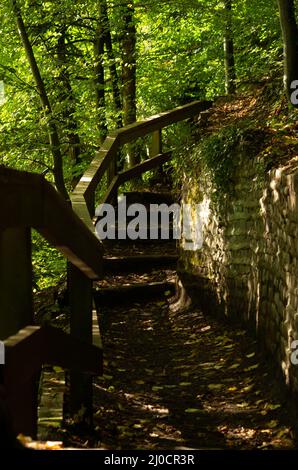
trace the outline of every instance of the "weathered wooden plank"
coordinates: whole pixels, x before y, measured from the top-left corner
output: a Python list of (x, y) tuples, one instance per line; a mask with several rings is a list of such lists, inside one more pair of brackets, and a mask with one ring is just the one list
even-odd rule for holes
[(40, 369), (41, 365), (45, 363), (71, 369), (80, 372), (92, 375), (100, 375), (102, 372), (102, 349), (84, 341), (80, 338), (75, 338), (59, 329), (52, 327), (29, 326), (19, 331), (16, 335), (11, 336), (4, 341), (6, 362), (4, 368), (4, 383), (8, 392), (21, 387)]
[(167, 269), (174, 269), (177, 263), (178, 259), (178, 255), (135, 255), (137, 256), (109, 257), (104, 257), (104, 273), (125, 273), (129, 272), (142, 273), (146, 272), (151, 269), (156, 269), (160, 268)]
[[(102, 374), (102, 346), (98, 340), (98, 337), (96, 343), (84, 341), (82, 334), (80, 338), (65, 333), (59, 329), (51, 327), (46, 327), (45, 331), (47, 343), (48, 344), (46, 354), (46, 363), (61, 366), (59, 367), (70, 369), (77, 372), (92, 375), (98, 375)], [(91, 336), (95, 327), (92, 323), (91, 330)], [(81, 322), (81, 330), (85, 329), (84, 326)]]
[(6, 390), (9, 393), (16, 389), (21, 387), (35, 375), (45, 361), (47, 345), (46, 338), (44, 330), (40, 327), (32, 325), (22, 329), (15, 334), (11, 336), (4, 341), (5, 347), (5, 355), (6, 357), (4, 369), (4, 382)]
[(0, 227), (8, 228), (11, 227), (31, 227), (35, 225), (42, 224), (43, 220), (43, 178), (39, 175), (15, 170), (0, 166)]
[(155, 156), (155, 157), (148, 159), (137, 165), (127, 170), (123, 171), (119, 173), (119, 183), (122, 184), (127, 181), (131, 179), (135, 178), (139, 176), (143, 173), (159, 166), (165, 163), (171, 159), (172, 153), (168, 151), (167, 153), (163, 153)]
[(2, 340), (15, 333), (20, 329), (29, 324), (33, 323), (32, 284), (31, 248), (30, 235), (30, 230), (25, 227), (17, 227), (4, 230), (0, 230), (0, 283), (1, 287), (0, 306), (0, 339)]
[(97, 186), (106, 170), (107, 170), (114, 159), (120, 146), (133, 141), (138, 138), (157, 131), (176, 122), (184, 120), (193, 116), (211, 107), (212, 101), (196, 101), (189, 104), (156, 115), (117, 130), (107, 137), (102, 147), (94, 159), (76, 187), (73, 194), (83, 194), (85, 199), (95, 192)]
[(119, 146), (118, 130), (107, 137), (100, 150), (97, 152), (95, 157), (92, 161), (77, 185), (72, 194), (71, 198), (77, 194), (83, 194), (85, 199), (88, 198), (89, 194), (94, 192), (99, 182), (106, 171), (109, 167), (112, 159), (116, 156)]
[(43, 227), (36, 228), (61, 252), (90, 279), (96, 279), (102, 277), (102, 257), (103, 249), (101, 243), (94, 234), (94, 228), (92, 228), (93, 234), (86, 226), (52, 187), (49, 187), (45, 194), (44, 208), (45, 214)]
[(157, 129), (159, 130), (153, 132), (152, 135), (152, 142), (150, 148), (150, 158), (152, 158), (163, 153), (162, 150), (162, 131), (161, 129)]
[[(72, 211), (68, 203), (62, 199), (58, 192), (41, 176), (0, 167), (0, 197), (1, 225), (6, 227), (34, 227), (51, 243), (58, 249), (89, 278), (96, 279), (102, 276), (101, 262), (103, 249), (101, 243), (97, 238), (90, 217), (88, 220), (86, 213), (85, 223)], [(84, 212), (83, 199), (78, 211)], [(17, 250), (19, 244), (15, 243), (13, 250)]]
[[(92, 346), (92, 330), (93, 326), (92, 321), (93, 298), (92, 287), (92, 282), (84, 276), (82, 272), (73, 265), (70, 265), (68, 272), (69, 291), (71, 315), (70, 326), (71, 335), (75, 338), (82, 340)], [(72, 417), (92, 426), (92, 377), (87, 377), (71, 369), (70, 378), (70, 386), (69, 411)]]
[[(2, 340), (15, 333), (22, 328), (29, 324), (33, 324), (32, 278), (31, 251), (31, 238), (30, 229), (25, 227), (11, 227), (0, 232), (0, 283), (1, 287), (0, 306), (0, 337)], [(14, 401), (14, 395), (9, 392), (10, 390), (8, 386), (8, 405), (13, 414), (13, 427), (20, 432), (27, 433), (34, 437), (36, 436), (37, 428), (37, 383), (34, 376), (38, 373), (38, 366), (22, 386), (21, 391), (21, 395), (18, 400)], [(32, 367), (21, 354), (19, 356), (19, 362), (24, 368), (28, 367)], [(11, 358), (8, 349), (5, 352), (5, 361), (9, 364)], [(10, 383), (16, 380), (14, 374), (11, 377)], [(29, 362), (34, 362), (34, 358), (28, 358)]]
[(114, 201), (114, 200), (117, 196), (117, 191), (120, 185), (119, 179), (119, 175), (118, 175), (114, 177), (109, 186), (103, 200), (101, 202), (102, 204), (106, 203), (110, 203)]
[[(102, 373), (102, 350), (97, 339), (97, 346), (85, 343), (80, 339), (73, 338), (59, 329), (51, 327), (39, 327), (29, 326), (5, 340), (6, 363), (3, 367), (3, 381), (8, 397), (8, 404), (13, 421), (14, 428), (17, 433), (22, 432), (35, 437), (37, 429), (37, 381), (41, 365), (45, 363), (55, 365), (85, 374), (98, 375)], [(87, 380), (84, 375), (82, 380)]]
[(209, 108), (213, 105), (211, 101), (196, 101), (186, 105), (178, 107), (172, 110), (160, 113), (156, 115), (130, 125), (118, 130), (119, 144), (123, 145), (148, 134), (175, 123), (186, 119), (192, 117)]
[(76, 214), (84, 224), (88, 227), (91, 232), (94, 232), (94, 225), (93, 225), (89, 210), (87, 206), (85, 201), (81, 195), (80, 197), (76, 196), (78, 197), (72, 199), (72, 207), (73, 209)]
[(117, 194), (117, 191), (120, 185), (134, 178), (137, 178), (145, 172), (150, 170), (163, 164), (170, 160), (171, 156), (171, 152), (166, 152), (168, 153), (161, 154), (149, 159), (148, 159), (137, 165), (136, 165), (129, 169), (121, 172), (114, 178), (109, 187), (102, 202), (103, 203), (110, 203), (114, 199)]
[(175, 282), (165, 281), (160, 282), (140, 283), (134, 283), (127, 285), (123, 285), (115, 287), (100, 288), (95, 291), (95, 300), (98, 306), (107, 305), (118, 303), (122, 304), (126, 304), (132, 301), (138, 301), (147, 299), (151, 300), (156, 297), (159, 297), (167, 291), (173, 294), (175, 291)]
[(37, 417), (38, 403), (38, 391), (39, 373), (37, 373), (29, 380), (24, 384), (23, 384), (21, 389), (11, 389), (10, 393), (7, 396), (7, 404), (12, 425), (15, 435), (21, 434), (32, 437), (34, 440), (37, 436), (37, 423), (38, 415)]

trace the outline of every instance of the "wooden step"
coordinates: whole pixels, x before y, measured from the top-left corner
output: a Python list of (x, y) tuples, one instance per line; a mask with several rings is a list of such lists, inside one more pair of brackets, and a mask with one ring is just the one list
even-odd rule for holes
[(133, 241), (130, 237), (124, 238), (125, 234), (125, 232), (123, 232), (123, 238), (119, 238), (117, 237), (113, 240), (114, 239), (108, 240), (110, 239), (103, 240), (103, 246), (107, 245), (109, 247), (116, 243), (119, 244), (123, 245), (127, 244), (128, 246), (138, 244), (153, 245), (157, 243), (163, 245), (167, 243), (172, 243), (174, 248), (176, 245), (177, 240), (173, 238), (173, 234), (170, 230), (169, 237), (170, 238), (161, 239), (163, 238), (154, 239), (149, 238), (142, 239), (139, 238)]
[[(146, 227), (151, 225), (155, 227), (160, 227), (169, 224), (169, 226), (173, 226), (173, 218), (174, 220), (173, 212), (169, 212), (168, 207), (171, 206), (166, 206), (162, 208), (150, 208), (150, 205), (143, 205), (146, 209)], [(135, 220), (138, 214), (132, 215), (128, 215), (127, 212), (129, 205), (128, 203), (126, 207), (126, 212), (124, 220), (118, 221), (118, 206), (114, 207), (115, 217), (115, 221), (113, 221), (113, 225), (116, 229), (119, 225), (124, 226), (133, 220)], [(95, 216), (95, 226), (103, 217), (101, 216)], [(106, 215), (104, 213), (104, 218)], [(106, 220), (103, 221), (106, 223)]]
[(104, 273), (108, 274), (115, 273), (126, 273), (130, 272), (137, 273), (144, 273), (150, 271), (154, 269), (175, 269), (177, 264), (178, 259), (178, 255), (142, 255), (138, 256), (110, 256), (104, 257)]
[(132, 284), (122, 285), (118, 287), (110, 287), (104, 288), (96, 287), (94, 290), (94, 298), (98, 311), (102, 305), (119, 303), (124, 304), (145, 300), (153, 300), (159, 297), (166, 297), (166, 294), (170, 295), (175, 293), (175, 282), (170, 282), (166, 281), (164, 282), (138, 283)]
[(130, 192), (125, 192), (121, 193), (127, 198), (127, 204), (137, 203), (146, 205), (151, 204), (162, 204), (164, 203), (170, 205), (175, 202), (172, 192), (163, 192), (141, 191), (128, 191)]

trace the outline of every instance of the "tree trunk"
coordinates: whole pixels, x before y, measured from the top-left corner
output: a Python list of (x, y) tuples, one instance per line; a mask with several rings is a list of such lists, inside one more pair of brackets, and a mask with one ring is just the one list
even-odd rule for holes
[(20, 8), (18, 4), (17, 0), (12, 0), (12, 6), (18, 29), (26, 54), (32, 73), (40, 98), (42, 107), (47, 117), (47, 121), (49, 140), (53, 157), (54, 165), (53, 171), (56, 188), (67, 201), (69, 198), (65, 185), (63, 173), (63, 165), (62, 156), (60, 148), (60, 141), (58, 131), (54, 120), (51, 106), (41, 74), (28, 36), (26, 28), (23, 21)]
[(101, 0), (100, 5), (100, 14), (101, 16), (104, 34), (104, 41), (109, 62), (109, 66), (112, 88), (113, 99), (115, 110), (117, 114), (116, 119), (116, 124), (117, 128), (121, 128), (123, 126), (122, 119), (122, 108), (121, 95), (119, 83), (119, 79), (116, 64), (113, 48), (108, 12), (108, 8), (106, 0)]
[[(122, 49), (123, 53), (122, 62), (122, 92), (123, 106), (124, 124), (125, 126), (136, 122), (136, 29), (134, 15), (134, 8), (132, 0), (130, 3), (123, 7), (123, 12), (124, 28), (122, 40)], [(140, 158), (136, 150), (136, 145), (129, 145), (128, 148), (129, 166), (131, 167), (140, 162)]]
[[(69, 145), (69, 156), (73, 167), (80, 163), (81, 145), (77, 122), (75, 117), (76, 109), (75, 100), (73, 92), (69, 73), (67, 65), (67, 55), (65, 38), (66, 34), (66, 28), (63, 26), (57, 45), (57, 55), (60, 72), (60, 76), (59, 77), (61, 85), (61, 90), (59, 94), (59, 99), (63, 105), (62, 118), (64, 124), (66, 128), (66, 132)], [(74, 187), (78, 181), (75, 177), (72, 182), (72, 186)]]
[(234, 47), (233, 35), (232, 14), (232, 0), (224, 0), (225, 14), (225, 22), (224, 45), (225, 74), (225, 88), (227, 94), (234, 94), (236, 91), (236, 72), (235, 68)]
[(277, 0), (280, 14), (280, 22), (282, 31), (284, 47), (284, 82), (287, 95), (290, 101), (292, 91), (291, 84), (298, 79), (298, 30), (295, 15), (295, 9), (294, 0)]
[(98, 1), (98, 7), (99, 15), (94, 44), (94, 50), (95, 64), (94, 68), (95, 74), (96, 105), (97, 113), (97, 118), (100, 142), (102, 144), (107, 135), (107, 126), (105, 114), (105, 75), (103, 61), (104, 48), (105, 36), (104, 21), (102, 1)]

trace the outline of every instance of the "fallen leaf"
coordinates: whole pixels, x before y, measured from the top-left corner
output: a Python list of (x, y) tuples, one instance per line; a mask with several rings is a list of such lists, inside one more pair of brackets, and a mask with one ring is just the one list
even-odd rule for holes
[(235, 363), (237, 364), (234, 364), (228, 368), (233, 370), (239, 368), (241, 364), (239, 363)]
[(202, 409), (194, 408), (189, 408), (185, 410), (185, 413), (192, 414), (202, 413), (203, 411)]
[(208, 387), (209, 390), (219, 390), (225, 386), (222, 384), (209, 384)]
[(271, 429), (272, 429), (278, 426), (278, 421), (274, 420), (272, 420), (266, 425)]
[(181, 387), (187, 387), (193, 385), (189, 382), (180, 382), (179, 385)]
[(259, 364), (254, 364), (256, 365), (253, 365), (249, 367), (244, 369), (245, 372), (249, 372), (254, 370), (258, 368), (259, 366)]
[(142, 429), (143, 426), (140, 424), (135, 424), (134, 423), (133, 428), (138, 429)]
[(265, 408), (273, 411), (278, 409), (282, 407), (281, 406), (280, 404), (269, 404), (265, 405)]

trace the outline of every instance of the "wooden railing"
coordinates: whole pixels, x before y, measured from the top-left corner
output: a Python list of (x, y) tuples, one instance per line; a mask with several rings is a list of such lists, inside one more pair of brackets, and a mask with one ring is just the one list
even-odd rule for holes
[[(189, 104), (159, 114), (115, 131), (107, 137), (101, 148), (97, 153), (94, 159), (74, 190), (71, 197), (72, 204), (75, 211), (85, 224), (91, 227), (92, 223), (92, 218), (95, 211), (95, 193), (97, 188), (106, 172), (109, 172), (110, 185), (106, 196), (102, 202), (107, 202), (114, 197), (120, 184), (128, 180), (139, 176), (144, 172), (162, 164), (169, 160), (172, 155), (168, 152), (163, 155), (162, 146), (162, 129), (170, 125), (198, 115), (213, 104), (209, 101), (196, 101)], [(147, 136), (148, 134), (152, 134), (152, 142), (150, 154), (150, 159), (124, 172), (117, 174), (116, 167), (116, 160), (119, 149), (126, 144), (132, 142), (141, 137)]]
[[(41, 176), (0, 167), (0, 338), (5, 344), (6, 363), (3, 368), (2, 379), (8, 394), (8, 403), (16, 431), (32, 435), (36, 435), (37, 389), (37, 377), (42, 363), (60, 364), (72, 370), (71, 402), (75, 411), (82, 398), (82, 389), (79, 398), (75, 385), (80, 374), (81, 380), (80, 385), (86, 383), (90, 389), (91, 379), (80, 373), (99, 374), (102, 366), (102, 350), (92, 345), (92, 281), (102, 276), (102, 245), (93, 233), (82, 222), (52, 186)], [(70, 290), (71, 308), (71, 335), (67, 335), (59, 330), (34, 327), (32, 292), (31, 238), (30, 230), (31, 226), (39, 231), (46, 239), (66, 256), (70, 262), (71, 278), (75, 280), (82, 279), (82, 295), (90, 290), (90, 299), (85, 300), (84, 319), (81, 331), (76, 330), (77, 318), (76, 294)]]
[[(56, 364), (70, 369), (70, 410), (73, 415), (77, 413), (88, 421), (92, 421), (92, 374), (100, 374), (102, 365), (102, 349), (91, 344), (97, 334), (92, 303), (92, 282), (102, 276), (103, 252), (101, 242), (96, 238), (92, 221), (95, 209), (95, 192), (104, 175), (108, 170), (110, 183), (103, 203), (115, 198), (119, 185), (169, 160), (172, 154), (162, 152), (162, 128), (199, 114), (211, 106), (210, 101), (195, 102), (149, 118), (116, 131), (108, 137), (71, 195), (72, 208), (65, 202), (51, 185), (41, 176), (0, 167), (0, 340), (5, 340), (6, 350), (6, 363), (2, 371), (2, 380), (8, 393), (8, 402), (16, 431), (34, 436), (36, 432), (37, 416), (37, 378), (42, 363)], [(31, 227), (37, 230), (69, 259), (68, 279), (71, 316), (70, 325), (70, 336), (55, 328), (42, 328), (34, 326), (32, 294)], [(116, 157), (121, 146), (152, 133), (152, 143), (149, 159), (125, 171), (116, 173)]]

